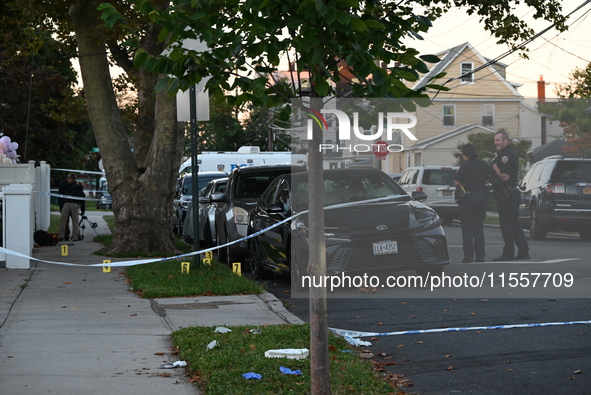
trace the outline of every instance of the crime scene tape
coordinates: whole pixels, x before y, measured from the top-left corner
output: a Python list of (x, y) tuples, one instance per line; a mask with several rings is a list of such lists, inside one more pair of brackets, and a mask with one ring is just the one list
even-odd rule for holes
[(71, 169), (55, 168), (50, 169), (53, 171), (62, 171), (66, 172), (77, 173), (92, 174), (103, 175), (104, 177), (105, 173), (104, 172), (92, 171), (75, 169)]
[[(249, 239), (257, 236), (267, 231), (280, 226), (300, 216), (308, 213), (308, 210), (304, 210), (264, 229), (247, 236), (225, 244), (197, 251), (169, 257), (113, 262), (108, 265), (112, 267), (123, 267), (165, 261), (173, 261), (201, 254), (223, 248)], [(105, 263), (93, 264), (76, 264), (61, 262), (41, 260), (33, 257), (0, 247), (0, 253), (3, 253), (28, 259), (46, 263), (67, 266), (98, 267), (104, 267)], [(360, 201), (332, 205), (324, 208), (325, 210), (329, 210), (358, 205)], [(87, 198), (79, 198), (65, 195), (51, 194), (50, 195), (70, 198), (74, 198), (82, 200), (90, 200)], [(373, 198), (366, 201), (380, 201), (388, 198)], [(45, 192), (37, 192), (46, 194)]]
[[(275, 228), (305, 213), (304, 211), (287, 218), (269, 227), (247, 236), (222, 245), (174, 256), (162, 258), (156, 258), (137, 260), (133, 260), (114, 262), (110, 263), (109, 266), (114, 267), (123, 267), (166, 261), (173, 261), (201, 254), (223, 248), (257, 236), (262, 233)], [(89, 267), (101, 267), (106, 265), (104, 263), (94, 264), (77, 264), (44, 260), (33, 257), (1, 247), (0, 248), (0, 253), (3, 253), (23, 258), (51, 264), (66, 266)]]
[(446, 328), (442, 328), (419, 330), (388, 332), (365, 332), (355, 331), (333, 328), (329, 328), (329, 330), (338, 335), (344, 337), (358, 338), (359, 337), (374, 337), (399, 335), (418, 334), (467, 331), (478, 330), (488, 330), (503, 329), (522, 328), (543, 327), (585, 324), (591, 324), (591, 321), (578, 321), (556, 322), (542, 323), (520, 324), (497, 325), (493, 326), (467, 327)]
[(95, 201), (101, 201), (101, 199), (92, 198), (80, 197), (75, 196), (58, 194), (39, 191), (33, 191), (34, 193), (38, 193), (38, 194), (51, 196), (60, 198), (64, 198), (74, 200)]

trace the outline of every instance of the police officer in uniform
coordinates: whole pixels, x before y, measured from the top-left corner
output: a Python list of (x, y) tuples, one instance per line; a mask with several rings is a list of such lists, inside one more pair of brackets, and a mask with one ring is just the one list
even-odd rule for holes
[(464, 161), (453, 179), (456, 186), (456, 190), (463, 188), (463, 197), (459, 198), (458, 212), (462, 230), (463, 247), (464, 257), (461, 263), (480, 262), (484, 262), (485, 258), (485, 240), (483, 226), (483, 222), (486, 215), (487, 200), (487, 196), (485, 192), (485, 187), (490, 174), (490, 169), (487, 163), (479, 159), (474, 145), (470, 144), (466, 144), (462, 150)]
[[(497, 151), (497, 155), (493, 160), (491, 166), (491, 181), (498, 209), (501, 232), (504, 243), (503, 254), (499, 257), (492, 260), (495, 261), (502, 261), (525, 260), (530, 259), (528, 244), (522, 227), (518, 221), (519, 206), (521, 197), (520, 191), (517, 187), (518, 179), (518, 156), (516, 152), (509, 144), (509, 137), (507, 133), (503, 131), (495, 134), (494, 141)], [(515, 248), (515, 244), (518, 248), (518, 254), (514, 256)]]

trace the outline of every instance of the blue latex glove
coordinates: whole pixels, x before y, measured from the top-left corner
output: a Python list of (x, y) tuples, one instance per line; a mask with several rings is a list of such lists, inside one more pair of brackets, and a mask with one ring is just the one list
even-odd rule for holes
[(257, 380), (262, 378), (263, 377), (259, 374), (251, 372), (241, 375), (245, 378), (248, 379), (257, 379)]
[(302, 374), (301, 370), (297, 369), (299, 370), (292, 371), (291, 369), (281, 366), (280, 369), (280, 371), (284, 374), (298, 375), (302, 375)]

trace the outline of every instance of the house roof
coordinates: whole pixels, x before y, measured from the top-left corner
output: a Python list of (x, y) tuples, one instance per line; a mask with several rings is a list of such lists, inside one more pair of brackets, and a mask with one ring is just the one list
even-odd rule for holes
[[(487, 64), (490, 60), (483, 57), (468, 41), (464, 43), (441, 52), (434, 54), (442, 59), (437, 64), (417, 82), (413, 88), (414, 90), (421, 88), (430, 83), (433, 78), (446, 70), (455, 59), (463, 53), (466, 48), (470, 49), (482, 62), (482, 64)], [(522, 96), (517, 92), (516, 88), (520, 86), (519, 84), (510, 83), (504, 78), (498, 72), (491, 64), (487, 66), (491, 74), (495, 75), (517, 96)], [(507, 65), (499, 62), (494, 63), (506, 69)]]
[(531, 153), (533, 157), (535, 162), (539, 161), (549, 156), (556, 155), (563, 155), (563, 148), (572, 146), (573, 145), (561, 139), (556, 139), (547, 143), (535, 148)]
[(474, 132), (489, 132), (493, 134), (498, 133), (495, 130), (478, 124), (469, 124), (451, 130), (432, 137), (426, 139), (408, 148), (411, 150), (421, 150), (425, 149), (431, 145), (453, 137), (458, 135), (464, 133), (474, 130)]

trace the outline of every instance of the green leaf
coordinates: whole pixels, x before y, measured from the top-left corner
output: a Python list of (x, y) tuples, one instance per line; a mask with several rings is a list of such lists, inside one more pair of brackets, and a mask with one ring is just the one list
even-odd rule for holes
[(166, 88), (170, 80), (170, 78), (168, 77), (161, 77), (157, 83), (154, 89), (157, 92), (159, 92)]
[(434, 55), (423, 55), (419, 57), (422, 60), (429, 63), (436, 63), (440, 62), (441, 59), (438, 57)]
[(350, 24), (354, 31), (359, 32), (363, 32), (368, 30), (365, 22), (358, 18), (353, 17), (350, 21)]

